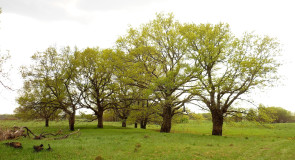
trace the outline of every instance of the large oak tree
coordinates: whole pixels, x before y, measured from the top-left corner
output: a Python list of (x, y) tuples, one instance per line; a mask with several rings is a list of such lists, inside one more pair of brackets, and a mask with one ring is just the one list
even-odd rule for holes
[(279, 43), (274, 39), (267, 36), (260, 36), (250, 33), (246, 33), (240, 38), (236, 38), (231, 32), (228, 24), (221, 23), (216, 25), (208, 24), (202, 24), (198, 25), (194, 24), (188, 24), (183, 27), (182, 32), (191, 50), (191, 58), (197, 74), (197, 81), (192, 93), (202, 102), (201, 107), (206, 108), (211, 111), (213, 126), (212, 135), (222, 135), (222, 129), (224, 117), (230, 110), (229, 109), (236, 101), (240, 100), (241, 96), (248, 93), (255, 88), (271, 85), (273, 81), (277, 79), (276, 74), (279, 64), (276, 59), (279, 52)]
[(82, 95), (83, 99), (80, 103), (82, 107), (92, 110), (96, 116), (98, 121), (97, 128), (103, 128), (103, 115), (104, 111), (112, 107), (111, 97), (114, 92), (115, 88), (114, 81), (114, 72), (113, 61), (112, 57), (114, 56), (112, 50), (110, 49), (101, 50), (97, 48), (88, 48), (81, 52), (75, 52), (78, 60), (78, 64), (77, 66), (79, 74), (78, 77), (80, 78), (76, 81), (78, 85), (78, 89), (82, 92), (84, 92)]
[(190, 67), (187, 60), (189, 51), (186, 42), (180, 32), (181, 24), (175, 20), (172, 14), (166, 16), (162, 14), (157, 14), (157, 18), (138, 29), (130, 28), (127, 35), (118, 39), (117, 44), (118, 48), (127, 55), (126, 61), (129, 65), (128, 68), (130, 68), (129, 72), (125, 70), (125, 75), (130, 78), (130, 84), (150, 91), (161, 106), (161, 110), (158, 114), (162, 116), (163, 120), (161, 126), (161, 132), (170, 132), (172, 118), (184, 104), (190, 100), (191, 96), (187, 94), (188, 90), (187, 86), (194, 78), (194, 72)]

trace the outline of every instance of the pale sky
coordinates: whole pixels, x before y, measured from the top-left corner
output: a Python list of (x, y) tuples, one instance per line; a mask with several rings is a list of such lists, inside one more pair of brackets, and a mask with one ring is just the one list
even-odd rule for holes
[[(21, 88), (23, 82), (18, 70), (21, 65), (27, 65), (31, 63), (30, 57), (37, 51), (43, 51), (50, 46), (62, 47), (65, 46), (76, 46), (81, 49), (88, 47), (96, 47), (105, 48), (112, 47), (119, 36), (126, 34), (129, 25), (137, 28), (141, 24), (146, 23), (155, 18), (155, 13), (168, 13), (173, 12), (177, 20), (181, 22), (206, 23), (211, 23), (215, 24), (221, 22), (229, 23), (234, 34), (239, 35), (246, 31), (248, 32), (255, 31), (256, 34), (267, 35), (278, 38), (282, 45), (282, 55), (279, 60), (283, 62), (283, 66), (279, 70), (282, 79), (272, 88), (254, 91), (248, 98), (256, 104), (261, 103), (265, 105), (282, 107), (295, 113), (294, 90), (295, 92), (295, 56), (294, 52), (295, 40), (295, 15), (294, 2), (290, 0), (181, 0), (0, 0), (0, 6), (3, 12), (0, 16), (0, 48), (2, 54), (9, 51), (12, 56), (8, 64), (14, 67), (9, 71), (11, 82), (6, 81), (15, 91), (10, 91), (0, 86), (0, 114), (11, 114), (17, 106), (15, 99), (17, 95), (17, 90)], [(255, 107), (248, 104), (243, 104), (244, 107)]]

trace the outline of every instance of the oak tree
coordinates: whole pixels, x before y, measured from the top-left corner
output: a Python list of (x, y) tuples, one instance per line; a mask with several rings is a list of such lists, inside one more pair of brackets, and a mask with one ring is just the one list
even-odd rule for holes
[(228, 24), (221, 23), (216, 25), (208, 24), (187, 24), (183, 27), (182, 32), (191, 50), (191, 58), (197, 74), (197, 80), (193, 89), (192, 94), (195, 95), (202, 104), (200, 107), (210, 110), (212, 117), (213, 126), (212, 135), (222, 135), (223, 120), (229, 109), (236, 101), (240, 100), (242, 95), (247, 94), (255, 88), (263, 87), (272, 84), (273, 81), (277, 79), (276, 74), (279, 65), (280, 65), (276, 59), (279, 52), (279, 44), (276, 39), (265, 36), (259, 36), (252, 33), (246, 33), (240, 38), (235, 37), (232, 33)]
[(188, 85), (193, 81), (195, 72), (189, 67), (188, 55), (189, 51), (186, 42), (181, 34), (180, 29), (182, 25), (177, 21), (174, 18), (172, 14), (167, 15), (157, 14), (157, 18), (137, 29), (130, 28), (128, 34), (118, 39), (117, 44), (118, 48), (128, 56), (126, 63), (129, 64), (130, 71), (126, 73), (130, 79), (130, 84), (142, 88), (149, 90), (158, 102), (161, 107), (161, 110), (158, 114), (162, 116), (163, 120), (161, 126), (161, 132), (170, 132), (172, 118), (178, 110), (183, 107), (186, 102), (190, 101), (191, 97), (188, 93), (189, 88)]
[(111, 108), (111, 96), (114, 92), (115, 88), (114, 81), (114, 72), (112, 56), (114, 56), (111, 49), (100, 50), (97, 48), (88, 48), (81, 52), (75, 52), (78, 60), (78, 64), (77, 66), (79, 75), (78, 76), (78, 80), (76, 81), (78, 85), (78, 89), (83, 92), (82, 96), (84, 101), (80, 101), (81, 106), (88, 109), (92, 110), (96, 116), (98, 121), (97, 128), (103, 128), (103, 115), (104, 111)]

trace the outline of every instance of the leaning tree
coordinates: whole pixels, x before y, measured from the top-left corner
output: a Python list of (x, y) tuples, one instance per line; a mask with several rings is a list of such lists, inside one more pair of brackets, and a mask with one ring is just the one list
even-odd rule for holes
[(196, 85), (192, 90), (192, 94), (195, 95), (200, 102), (200, 107), (210, 110), (212, 117), (213, 126), (212, 135), (222, 135), (222, 128), (225, 115), (230, 112), (229, 108), (233, 105), (233, 103), (241, 99), (241, 96), (248, 93), (252, 90), (259, 87), (263, 87), (267, 85), (271, 85), (273, 81), (277, 79), (276, 74), (279, 64), (276, 58), (280, 50), (279, 48), (279, 44), (276, 39), (265, 36), (259, 36), (252, 33), (246, 33), (240, 38), (236, 38), (232, 33), (228, 24), (221, 23), (216, 25), (208, 24), (202, 24), (198, 25), (192, 24), (187, 24), (182, 28), (182, 33), (189, 44), (191, 52), (191, 59), (197, 73), (198, 71)]

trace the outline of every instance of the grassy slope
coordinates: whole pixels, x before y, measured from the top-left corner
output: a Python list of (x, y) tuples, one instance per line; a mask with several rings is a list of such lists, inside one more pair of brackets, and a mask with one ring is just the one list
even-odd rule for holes
[[(0, 159), (43, 159), (94, 159), (98, 156), (108, 159), (204, 159), (281, 159), (288, 160), (295, 159), (295, 155), (294, 151), (295, 145), (295, 124), (276, 124), (272, 129), (256, 126), (249, 124), (239, 124), (231, 125), (225, 124), (223, 137), (213, 136), (210, 135), (211, 129), (211, 123), (207, 122), (198, 123), (194, 121), (187, 124), (182, 124), (174, 125), (170, 134), (158, 132), (159, 126), (148, 126), (148, 130), (130, 128), (122, 129), (119, 123), (105, 123), (105, 129), (96, 129), (96, 123), (80, 122), (76, 122), (76, 129), (81, 128), (81, 136), (73, 135), (67, 139), (59, 140), (46, 139), (42, 140), (32, 140), (28, 138), (22, 138), (16, 141), (23, 143), (23, 149), (16, 149), (0, 145)], [(66, 132), (68, 127), (66, 122), (52, 122), (49, 128), (43, 127), (44, 123), (40, 122), (0, 121), (0, 127), (11, 126), (15, 125), (20, 126), (28, 126), (33, 132), (40, 133), (43, 131), (50, 132), (55, 132), (60, 129)], [(53, 150), (52, 152), (43, 151), (38, 153), (33, 152), (32, 146), (37, 145), (42, 143), (47, 147), (48, 142), (52, 146)], [(8, 142), (4, 140), (2, 143)]]

